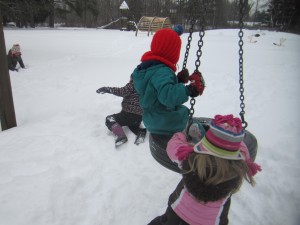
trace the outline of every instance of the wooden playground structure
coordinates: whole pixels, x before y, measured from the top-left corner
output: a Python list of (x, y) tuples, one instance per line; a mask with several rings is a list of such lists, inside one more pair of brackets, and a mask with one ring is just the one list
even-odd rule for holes
[(171, 20), (167, 17), (151, 17), (143, 16), (139, 21), (138, 25), (137, 23), (136, 34), (135, 34), (137, 37), (138, 31), (148, 32), (147, 33), (148, 37), (151, 31), (151, 35), (152, 34), (158, 30), (164, 28), (171, 28)]

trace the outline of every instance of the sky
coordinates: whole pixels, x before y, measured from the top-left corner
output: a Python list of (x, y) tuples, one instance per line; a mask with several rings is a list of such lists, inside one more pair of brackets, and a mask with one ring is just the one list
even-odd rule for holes
[[(123, 224), (138, 225), (147, 224), (155, 217), (164, 213), (169, 196), (175, 188), (180, 179), (180, 175), (165, 168), (155, 161), (149, 152), (149, 135), (140, 146), (134, 145), (135, 136), (125, 126), (128, 142), (116, 149), (114, 145), (114, 138), (105, 125), (105, 117), (121, 110), (121, 98), (108, 94), (96, 94), (97, 89), (104, 86), (121, 87), (127, 83), (133, 70), (140, 62), (141, 55), (148, 50), (152, 37), (140, 31), (136, 37), (134, 32), (98, 29), (60, 28), (55, 29), (38, 28), (34, 29), (4, 29), (7, 52), (15, 42), (21, 45), (22, 55), (26, 68), (15, 72), (10, 71), (10, 77), (17, 122), (17, 127), (0, 132), (0, 225), (118, 225)], [(244, 57), (245, 119), (248, 124), (247, 130), (254, 134), (258, 141), (258, 150), (256, 162), (261, 165), (263, 170), (255, 176), (256, 184), (254, 188), (245, 182), (239, 192), (233, 196), (229, 215), (230, 225), (295, 225), (300, 224), (299, 158), (300, 132), (300, 125), (298, 121), (300, 85), (300, 35), (260, 30), (244, 30)], [(240, 111), (238, 61), (238, 30), (211, 30), (205, 32), (200, 69), (205, 79), (206, 87), (202, 96), (196, 98), (195, 117), (213, 117), (217, 114), (233, 114), (238, 117)], [(198, 34), (194, 33), (187, 66), (191, 72), (195, 69)], [(183, 44), (178, 68), (182, 68), (187, 39), (187, 33), (181, 36)], [(280, 44), (280, 38), (284, 42), (279, 46), (273, 43)], [(190, 102), (185, 103), (190, 108)]]

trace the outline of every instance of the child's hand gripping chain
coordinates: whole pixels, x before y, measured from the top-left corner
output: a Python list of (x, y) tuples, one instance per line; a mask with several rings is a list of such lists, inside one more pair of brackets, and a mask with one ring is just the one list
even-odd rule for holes
[(203, 94), (203, 93), (205, 86), (205, 82), (203, 78), (201, 73), (199, 71), (195, 71), (188, 79), (190, 82), (190, 83), (187, 87), (189, 88), (190, 92), (190, 96), (192, 97), (196, 97)]

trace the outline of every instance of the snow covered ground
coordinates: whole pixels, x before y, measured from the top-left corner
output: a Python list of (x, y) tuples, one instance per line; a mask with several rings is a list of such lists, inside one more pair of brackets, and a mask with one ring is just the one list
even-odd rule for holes
[[(151, 38), (140, 32), (136, 38), (134, 32), (112, 30), (70, 29), (10, 29), (4, 30), (7, 51), (15, 43), (20, 43), (26, 69), (10, 73), (17, 122), (18, 126), (0, 133), (0, 225), (143, 225), (164, 212), (169, 195), (173, 190), (180, 179), (179, 175), (164, 168), (153, 159), (149, 151), (148, 135), (145, 142), (139, 146), (133, 144), (135, 136), (126, 129), (130, 141), (116, 150), (114, 146), (114, 138), (108, 131), (104, 122), (107, 115), (120, 111), (121, 98), (108, 94), (100, 95), (95, 92), (100, 86), (115, 86), (120, 87), (126, 84), (132, 71), (139, 62), (141, 55), (149, 49)], [(249, 124), (247, 129), (257, 137), (259, 144), (256, 162), (262, 165), (263, 171), (256, 176), (257, 186), (253, 188), (245, 182), (240, 192), (233, 196), (229, 217), (231, 225), (300, 225), (299, 159), (300, 155), (300, 124), (298, 120), (300, 88), (300, 35), (256, 30), (246, 30), (244, 36), (245, 119)], [(240, 111), (238, 73), (238, 30), (213, 30), (206, 32), (200, 69), (204, 75), (207, 86), (203, 96), (197, 98), (195, 109), (195, 117), (212, 117), (216, 114), (233, 114), (238, 116)], [(194, 71), (198, 34), (195, 32), (189, 58), (188, 67), (190, 71)], [(182, 36), (183, 43), (179, 68), (181, 68), (188, 34)], [(276, 46), (272, 43), (279, 43), (280, 38), (285, 38), (284, 46)], [(249, 35), (261, 34), (251, 40), (257, 43), (250, 43)]]

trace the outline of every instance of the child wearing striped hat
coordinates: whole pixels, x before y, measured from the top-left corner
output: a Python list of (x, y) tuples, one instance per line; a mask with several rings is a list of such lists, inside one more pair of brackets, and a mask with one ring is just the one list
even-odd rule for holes
[(19, 44), (14, 44), (10, 50), (9, 51), (7, 55), (7, 61), (9, 70), (13, 71), (17, 71), (18, 72), (17, 64), (19, 63), (19, 64), (21, 68), (25, 68), (25, 66), (22, 59), (21, 54), (22, 56), (20, 46)]
[(157, 217), (148, 224), (150, 225), (205, 225), (228, 224), (227, 216), (230, 204), (230, 199), (231, 195), (239, 191), (244, 179), (254, 187), (255, 182), (253, 176), (262, 168), (251, 160), (247, 147), (243, 141), (244, 133), (241, 120), (230, 115), (223, 116), (217, 115), (211, 120), (208, 131), (201, 128), (198, 133), (198, 140), (194, 138), (191, 142), (188, 142), (185, 134), (181, 132), (174, 134), (167, 147), (167, 151), (169, 158), (178, 164), (182, 172), (182, 179), (173, 193), (170, 195), (167, 210), (162, 216)]

